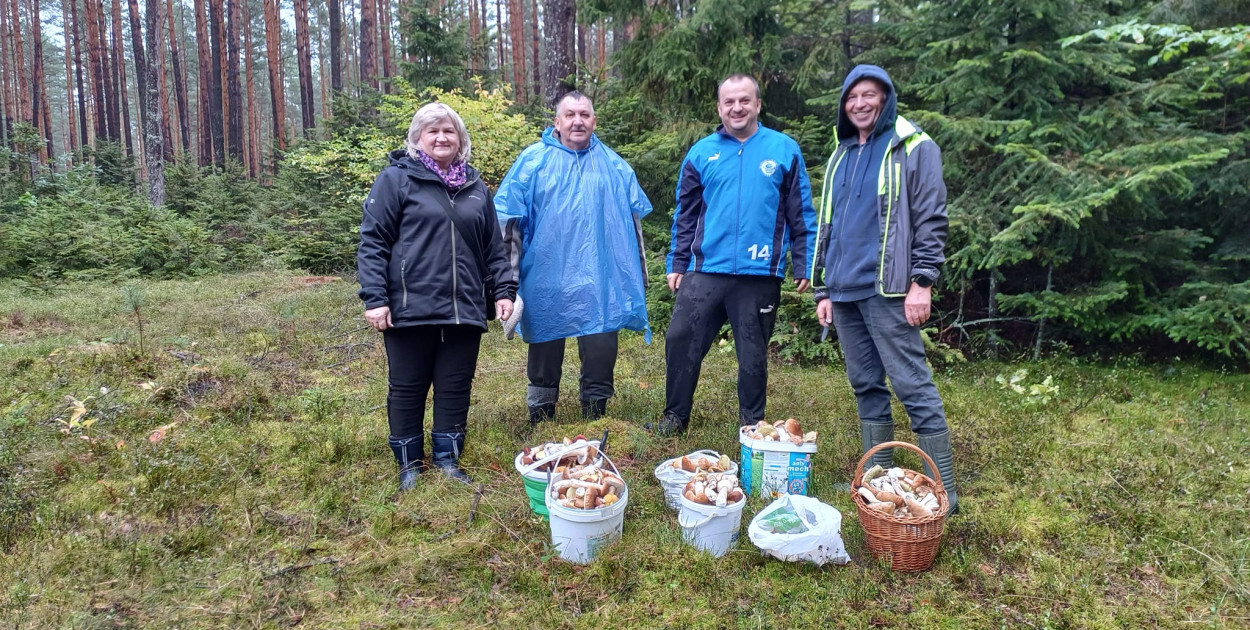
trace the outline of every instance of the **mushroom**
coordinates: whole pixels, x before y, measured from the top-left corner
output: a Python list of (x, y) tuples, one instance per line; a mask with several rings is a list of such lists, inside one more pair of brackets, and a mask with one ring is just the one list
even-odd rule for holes
[(788, 434), (800, 436), (803, 434), (799, 423), (795, 418), (790, 418), (784, 421), (784, 428)]

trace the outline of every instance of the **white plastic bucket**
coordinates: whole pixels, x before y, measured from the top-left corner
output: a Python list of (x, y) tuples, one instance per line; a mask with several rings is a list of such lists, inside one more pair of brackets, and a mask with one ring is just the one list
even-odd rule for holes
[(552, 498), (551, 492), (546, 492), (546, 507), (549, 513), (552, 544), (559, 552), (559, 556), (567, 561), (579, 564), (587, 564), (593, 561), (602, 547), (621, 536), (623, 529), (624, 514), (628, 499), (628, 487), (616, 502), (603, 508), (588, 510), (565, 508)]
[[(682, 457), (677, 457), (665, 461), (656, 467), (654, 474), (664, 490), (665, 501), (668, 507), (676, 511), (680, 510), (682, 506), (682, 494), (685, 486), (695, 474), (678, 468), (674, 469), (672, 465), (674, 461), (679, 461)], [(690, 453), (686, 457), (693, 459), (700, 457), (705, 457), (712, 460), (719, 460), (721, 455), (717, 452), (712, 450), (701, 450)], [(731, 466), (725, 472), (732, 475), (736, 475), (738, 471), (738, 464), (731, 462)]]
[(746, 503), (745, 498), (725, 507), (700, 504), (683, 497), (680, 500), (680, 510), (678, 521), (683, 531), (683, 539), (689, 544), (718, 557), (725, 555), (738, 542), (742, 513)]
[(763, 492), (765, 496), (774, 498), (783, 494), (807, 495), (812, 455), (818, 451), (815, 443), (806, 443), (797, 446), (790, 442), (755, 440), (747, 437), (744, 426), (739, 432), (741, 448), (741, 463), (739, 469), (740, 486), (747, 495)]
[[(544, 518), (548, 518), (548, 513), (545, 507), (545, 496), (548, 479), (547, 471), (531, 470), (532, 466), (522, 465), (523, 452), (519, 452), (514, 459), (514, 468), (522, 475), (524, 486), (532, 511)], [(597, 449), (601, 443), (598, 439), (587, 441)], [(597, 464), (602, 462), (602, 454), (598, 454), (594, 462)]]

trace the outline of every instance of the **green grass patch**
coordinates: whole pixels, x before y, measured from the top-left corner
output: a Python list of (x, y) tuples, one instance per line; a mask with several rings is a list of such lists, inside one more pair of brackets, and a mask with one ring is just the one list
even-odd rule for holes
[[(504, 341), (496, 326), (483, 340), (463, 464), (484, 487), (472, 522), (473, 490), (426, 474), (415, 491), (398, 496), (385, 423), (386, 363), (379, 336), (365, 326), (350, 281), (315, 285), (279, 272), (135, 284), (138, 291), (108, 284), (73, 284), (52, 297), (32, 297), (0, 284), (0, 612), (4, 628), (429, 627), (827, 627), (1002, 628), (1243, 627), (1250, 618), (1250, 540), (1246, 506), (1250, 496), (1250, 377), (1191, 366), (1051, 360), (1025, 366), (985, 362), (938, 369), (936, 376), (954, 432), (963, 513), (951, 518), (937, 564), (924, 574), (894, 574), (868, 556), (851, 502), (834, 484), (847, 481), (860, 453), (854, 401), (840, 365), (802, 367), (776, 360), (770, 379), (770, 418), (794, 416), (821, 435), (813, 469), (813, 495), (843, 511), (843, 535), (854, 563), (820, 568), (763, 558), (745, 536), (746, 524), (767, 502), (748, 503), (739, 548), (719, 560), (686, 546), (652, 471), (665, 458), (701, 447), (738, 457), (733, 351), (714, 347), (704, 367), (690, 432), (683, 439), (659, 439), (642, 427), (663, 409), (663, 344), (624, 334), (609, 417), (590, 423), (579, 418), (576, 352), (569, 350), (557, 419), (531, 430), (525, 419), (525, 344)], [(532, 515), (511, 460), (522, 446), (580, 433), (595, 437), (605, 430), (631, 489), (623, 537), (587, 567), (556, 559), (546, 524)], [(1023, 367), (1027, 386), (1050, 378), (1058, 391), (1019, 393), (996, 382)], [(916, 457), (900, 453), (899, 463), (917, 467)]]

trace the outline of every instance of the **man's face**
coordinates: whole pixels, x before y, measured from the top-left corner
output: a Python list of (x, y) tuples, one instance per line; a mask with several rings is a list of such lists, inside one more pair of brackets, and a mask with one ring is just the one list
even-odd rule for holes
[(588, 146), (596, 124), (596, 120), (592, 102), (586, 98), (577, 99), (569, 98), (563, 100), (558, 106), (554, 124), (562, 144), (568, 148), (574, 150), (584, 149)]
[(871, 134), (881, 113), (886, 97), (885, 89), (878, 81), (871, 79), (864, 79), (852, 86), (845, 99), (844, 110), (850, 120), (860, 132), (861, 137), (866, 137)]
[(756, 93), (755, 83), (748, 79), (733, 79), (721, 84), (718, 93), (718, 113), (726, 131), (739, 140), (743, 140), (755, 133), (761, 106), (761, 102)]

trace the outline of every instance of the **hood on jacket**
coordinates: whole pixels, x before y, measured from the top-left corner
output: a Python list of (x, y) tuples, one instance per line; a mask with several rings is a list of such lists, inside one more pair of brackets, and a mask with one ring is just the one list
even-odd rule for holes
[(861, 64), (852, 69), (845, 79), (843, 84), (837, 112), (837, 134), (839, 141), (858, 136), (858, 130), (845, 114), (845, 105), (847, 96), (854, 85), (865, 79), (875, 79), (883, 85), (886, 91), (886, 98), (876, 122), (873, 135), (877, 135), (893, 127), (897, 118), (897, 95), (891, 79), (885, 70), (875, 65)]
[(554, 126), (549, 126), (544, 131), (542, 135), (542, 140), (544, 144), (559, 148), (570, 153), (577, 153), (595, 148), (600, 142), (596, 134), (592, 133), (590, 140), (586, 148), (580, 151), (575, 151), (562, 144), (560, 139)]
[[(440, 181), (438, 175), (432, 172), (423, 164), (419, 161), (409, 156), (406, 149), (395, 149), (388, 153), (388, 157), (389, 165), (398, 167), (406, 170), (410, 174), (422, 178), (430, 178)], [(480, 176), (479, 171), (471, 165), (466, 165), (466, 173), (468, 177), (468, 181), (471, 182)]]

